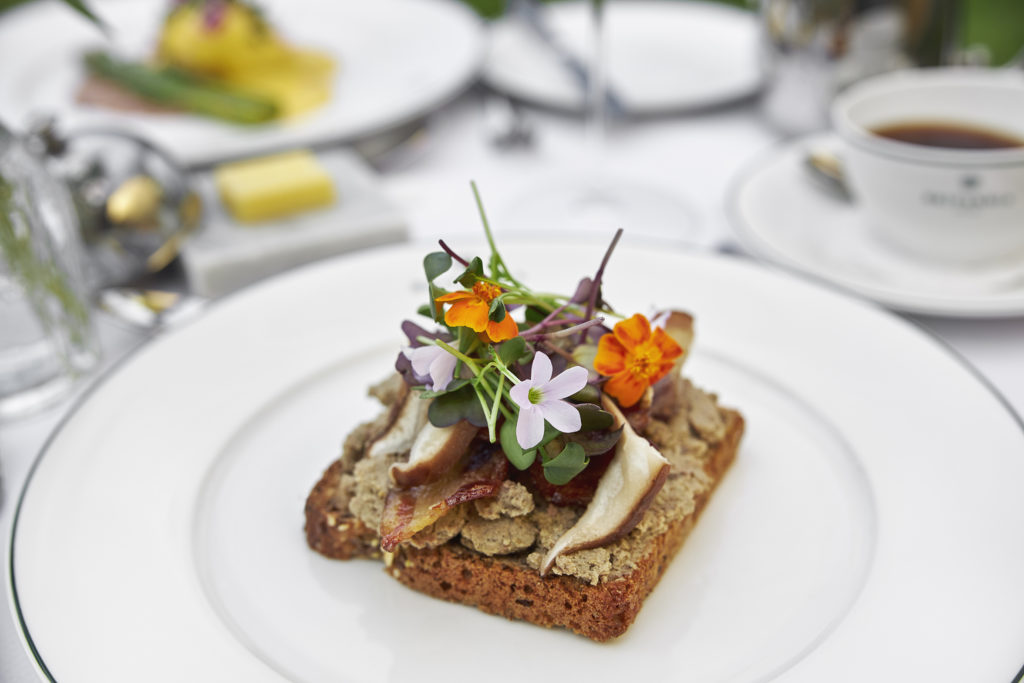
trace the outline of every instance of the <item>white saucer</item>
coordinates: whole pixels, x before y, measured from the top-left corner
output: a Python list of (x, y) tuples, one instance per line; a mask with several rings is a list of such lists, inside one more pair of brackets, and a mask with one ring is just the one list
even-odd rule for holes
[(816, 185), (804, 163), (806, 151), (813, 146), (835, 146), (836, 140), (829, 134), (820, 134), (790, 141), (755, 160), (740, 173), (729, 194), (728, 211), (739, 241), (755, 256), (826, 281), (902, 312), (964, 318), (991, 318), (1024, 315), (1024, 262), (1014, 261), (989, 266), (957, 267), (926, 263), (893, 250), (869, 235), (863, 217), (854, 203), (834, 196)]
[[(758, 60), (757, 19), (753, 12), (709, 2), (669, 2), (661, 0), (606, 3), (605, 30), (609, 80), (629, 112), (639, 114), (675, 112), (720, 104), (753, 94), (760, 86), (762, 75)], [(489, 85), (508, 94), (543, 106), (576, 111), (583, 109), (583, 92), (559, 58), (518, 18), (512, 15), (494, 23), (482, 77)], [(589, 2), (564, 2), (545, 7), (543, 17), (552, 32), (567, 50), (582, 57), (589, 53)]]

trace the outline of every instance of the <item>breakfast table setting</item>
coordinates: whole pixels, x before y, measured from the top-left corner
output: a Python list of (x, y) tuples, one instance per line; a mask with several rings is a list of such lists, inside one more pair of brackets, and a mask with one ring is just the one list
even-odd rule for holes
[[(242, 0), (29, 0), (0, 6), (0, 519), (5, 583), (0, 611), (0, 681), (391, 681), (413, 674), (425, 680), (579, 675), (602, 681), (634, 676), (683, 681), (1020, 681), (1024, 675), (1024, 505), (1024, 50), (1024, 35), (979, 14), (980, 2), (797, 2), (793, 0), (376, 0), (372, 3), (266, 0), (256, 13)], [(747, 430), (731, 471), (628, 633), (604, 645), (427, 598), (396, 586), (375, 562), (338, 563), (310, 552), (302, 531), (305, 498), (352, 428), (378, 410), (364, 389), (391, 374), (417, 308), (430, 319), (439, 258), (474, 269), (473, 257), (540, 290), (572, 293), (584, 277), (604, 305), (657, 316), (666, 306), (693, 314), (695, 333), (684, 371), (746, 417)], [(203, 60), (219, 60), (231, 89), (187, 71)], [(208, 37), (229, 28), (265, 41), (218, 46)]]

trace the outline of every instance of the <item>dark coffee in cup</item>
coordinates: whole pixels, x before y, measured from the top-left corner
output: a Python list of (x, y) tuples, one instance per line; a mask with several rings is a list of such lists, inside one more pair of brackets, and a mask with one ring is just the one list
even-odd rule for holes
[(1024, 140), (1007, 133), (954, 122), (902, 122), (876, 127), (871, 130), (875, 135), (907, 143), (926, 146), (959, 149), (1003, 149), (1024, 147)]

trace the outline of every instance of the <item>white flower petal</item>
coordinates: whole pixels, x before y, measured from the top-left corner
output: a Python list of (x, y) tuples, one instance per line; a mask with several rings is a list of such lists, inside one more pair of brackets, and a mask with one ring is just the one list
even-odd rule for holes
[(544, 417), (539, 408), (533, 405), (528, 405), (521, 408), (518, 417), (516, 427), (516, 434), (518, 443), (524, 450), (532, 448), (539, 444), (543, 437), (544, 429)]
[(540, 411), (545, 419), (557, 430), (564, 433), (571, 433), (579, 431), (581, 427), (581, 418), (577, 409), (568, 402), (559, 400), (546, 401), (539, 405)]
[(406, 357), (410, 359), (413, 371), (417, 375), (421, 377), (425, 377), (429, 376), (430, 366), (439, 353), (444, 353), (442, 348), (432, 345), (428, 345), (411, 349), (407, 354), (404, 350)]
[(552, 371), (552, 364), (548, 356), (542, 352), (536, 352), (531, 369), (531, 378), (535, 386), (541, 387), (551, 379)]
[(518, 405), (522, 408), (530, 407), (532, 405), (529, 399), (529, 392), (533, 385), (532, 380), (525, 380), (512, 387), (509, 391), (510, 398)]
[(444, 391), (452, 380), (457, 359), (450, 353), (442, 349), (438, 349), (442, 352), (436, 356), (429, 366), (429, 373), (432, 385), (430, 388), (433, 391)]
[(549, 399), (553, 400), (565, 398), (581, 390), (587, 384), (588, 374), (586, 368), (579, 366), (574, 366), (569, 368), (553, 379), (548, 382), (541, 388), (543, 392), (545, 400)]

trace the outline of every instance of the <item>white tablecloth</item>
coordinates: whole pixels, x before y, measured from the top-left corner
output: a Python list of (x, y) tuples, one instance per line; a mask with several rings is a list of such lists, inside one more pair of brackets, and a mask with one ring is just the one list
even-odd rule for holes
[[(408, 213), (413, 240), (425, 242), (462, 233), (479, 238), (479, 221), (469, 188), (469, 180), (476, 180), (490, 209), (498, 209), (538, 182), (538, 172), (559, 169), (586, 145), (579, 119), (531, 111), (538, 138), (534, 149), (502, 152), (489, 143), (483, 124), (482, 97), (473, 92), (432, 116), (423, 139), (415, 139), (387, 158), (382, 167), (383, 186)], [(728, 189), (737, 171), (753, 157), (779, 141), (776, 135), (762, 123), (753, 103), (747, 102), (711, 111), (632, 124), (615, 130), (608, 141), (606, 157), (615, 172), (680, 194), (696, 211), (700, 223), (692, 241), (705, 248), (720, 244), (731, 236), (724, 209)], [(1018, 414), (1024, 413), (1024, 319), (981, 321), (915, 317), (911, 319), (946, 342), (1003, 395)], [(48, 436), (71, 406), (70, 400), (45, 413), (14, 423), (0, 424), (0, 472), (3, 476), (3, 501), (0, 505), (0, 529), (4, 530), (4, 568), (8, 563), (8, 541), (17, 495), (31, 465)], [(37, 681), (35, 668), (20, 640), (19, 630), (9, 611), (9, 589), (5, 587), (0, 608), (0, 682)], [(144, 336), (101, 318), (101, 328), (107, 366), (144, 340)]]

